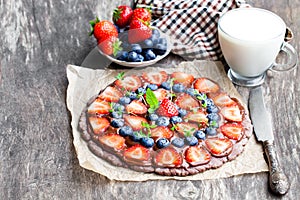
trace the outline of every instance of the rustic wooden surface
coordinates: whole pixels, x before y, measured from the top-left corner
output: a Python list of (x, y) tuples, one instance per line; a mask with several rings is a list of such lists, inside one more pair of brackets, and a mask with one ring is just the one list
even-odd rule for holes
[[(193, 181), (172, 181), (122, 182), (110, 181), (104, 177), (95, 173), (84, 169), (79, 166), (72, 143), (72, 137), (70, 125), (70, 116), (65, 103), (67, 83), (65, 68), (68, 63), (80, 65), (84, 59), (95, 45), (93, 40), (87, 36), (89, 28), (88, 21), (98, 15), (104, 18), (109, 18), (112, 8), (124, 1), (106, 1), (48, 0), (42, 1), (12, 0), (10, 1), (0, 1), (0, 158), (0, 199), (131, 199), (183, 199), (278, 199), (267, 189), (268, 173), (252, 174), (217, 180)], [(275, 141), (282, 166), (290, 180), (291, 186), (290, 190), (282, 199), (300, 199), (299, 189), (300, 179), (299, 171), (300, 165), (300, 101), (299, 68), (289, 73), (271, 74), (264, 85), (267, 101), (270, 105), (276, 137)], [(291, 43), (299, 53), (300, 35), (300, 0), (291, 1), (281, 0), (274, 1), (250, 0), (253, 6), (265, 8), (275, 12), (283, 18), (294, 33), (294, 38)], [(239, 91), (247, 100), (249, 89), (238, 87)]]

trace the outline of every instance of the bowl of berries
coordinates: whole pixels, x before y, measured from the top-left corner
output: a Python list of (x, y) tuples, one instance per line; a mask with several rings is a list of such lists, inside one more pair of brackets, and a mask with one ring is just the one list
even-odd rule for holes
[(168, 55), (173, 47), (169, 36), (157, 28), (150, 25), (151, 17), (151, 13), (145, 8), (137, 8), (133, 10), (127, 6), (118, 6), (113, 13), (113, 21), (103, 20), (101, 21), (97, 19), (90, 22), (92, 29), (91, 33), (96, 39), (99, 52), (101, 54), (111, 61), (122, 66), (133, 67), (142, 67), (152, 65), (159, 61)]

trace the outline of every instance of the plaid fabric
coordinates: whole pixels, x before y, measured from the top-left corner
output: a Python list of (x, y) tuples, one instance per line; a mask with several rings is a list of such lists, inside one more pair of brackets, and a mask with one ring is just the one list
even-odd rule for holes
[(150, 7), (152, 10), (152, 15), (154, 19), (152, 25), (159, 28), (163, 32), (171, 36), (173, 41), (173, 53), (181, 56), (187, 60), (199, 59), (214, 60), (220, 60), (222, 56), (217, 36), (217, 25), (220, 15), (227, 11), (235, 8), (249, 6), (248, 4), (241, 0), (137, 0), (135, 3), (136, 6), (145, 7)]

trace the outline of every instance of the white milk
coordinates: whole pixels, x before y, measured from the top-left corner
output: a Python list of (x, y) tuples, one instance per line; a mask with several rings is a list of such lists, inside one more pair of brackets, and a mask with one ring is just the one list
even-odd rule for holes
[(263, 74), (274, 62), (279, 52), (284, 39), (286, 27), (282, 19), (276, 15), (266, 10), (254, 8), (242, 8), (238, 9), (232, 10), (222, 16), (219, 21), (218, 30), (219, 42), (226, 61), (232, 70), (240, 75), (247, 77), (254, 77)]

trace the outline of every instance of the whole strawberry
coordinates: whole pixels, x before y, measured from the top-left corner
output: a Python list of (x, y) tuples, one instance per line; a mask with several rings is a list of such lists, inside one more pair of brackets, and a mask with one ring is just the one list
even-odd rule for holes
[(152, 31), (150, 27), (149, 26), (149, 22), (145, 22), (141, 20), (132, 20), (130, 24), (130, 27), (128, 33), (128, 42), (132, 44), (134, 43), (138, 43), (143, 41), (151, 37), (152, 35)]
[(134, 8), (132, 19), (133, 20), (139, 19), (146, 22), (150, 22), (151, 20), (151, 11), (149, 9), (143, 8), (136, 8), (135, 10)]
[(110, 38), (111, 37), (118, 37), (118, 32), (116, 28), (113, 23), (107, 20), (103, 20), (101, 21), (97, 18), (94, 20), (90, 21), (91, 29), (90, 35), (94, 35), (94, 36), (97, 40), (98, 43), (100, 43)]
[(120, 5), (114, 10), (113, 15), (113, 21), (118, 27), (123, 28), (129, 25), (131, 19), (133, 14), (131, 7), (124, 5)]
[(103, 53), (107, 55), (111, 55), (116, 56), (118, 52), (122, 50), (121, 43), (117, 37), (112, 36), (112, 37), (109, 38), (101, 42), (98, 42), (98, 46)]

